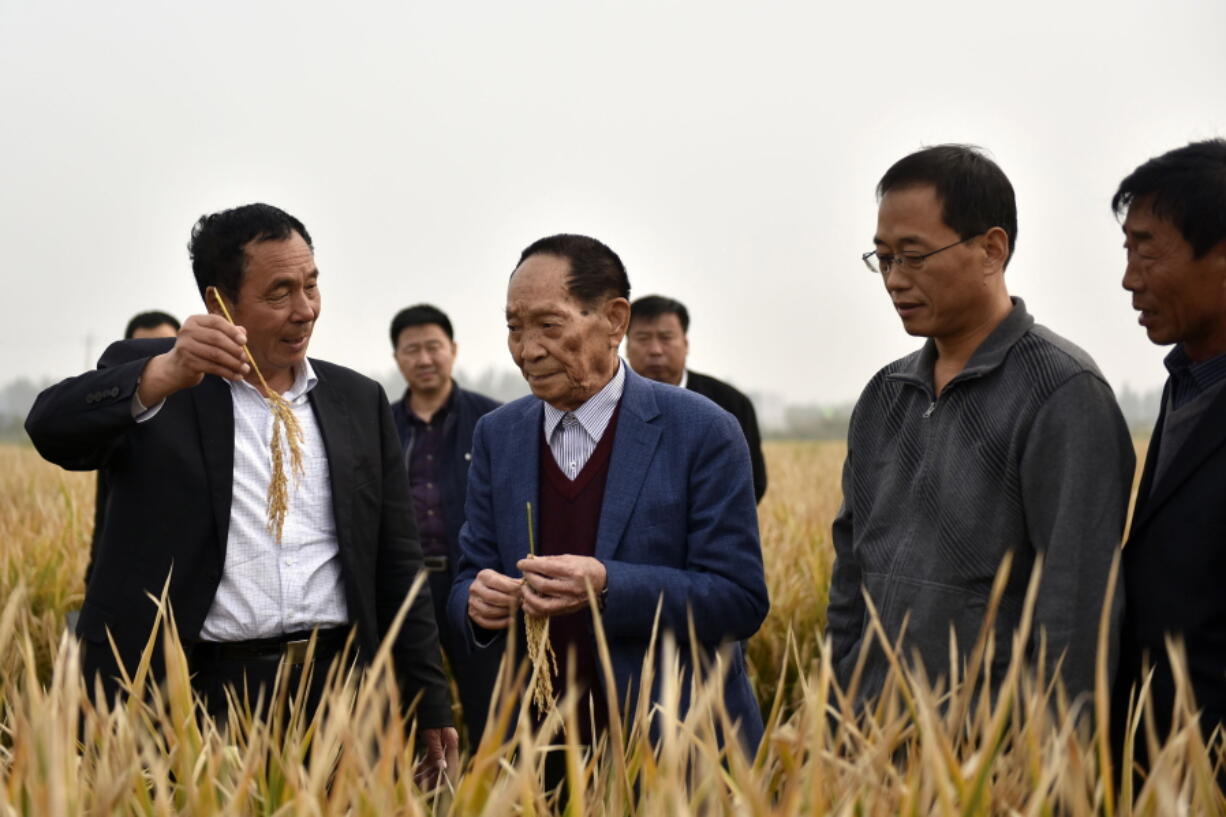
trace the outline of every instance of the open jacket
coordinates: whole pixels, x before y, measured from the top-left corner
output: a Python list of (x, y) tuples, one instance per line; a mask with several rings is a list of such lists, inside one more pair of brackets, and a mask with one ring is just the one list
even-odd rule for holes
[[(148, 359), (173, 347), (173, 340), (136, 340), (113, 343), (102, 355), (98, 368), (50, 387), (38, 397), (25, 426), (38, 451), (50, 461), (70, 470), (101, 469), (107, 478), (110, 497), (78, 626), (79, 636), (105, 649), (107, 630), (113, 634), (125, 665), (134, 666), (154, 624), (155, 607), (147, 596), (159, 597), (169, 576), (169, 598), (180, 635), (189, 646), (198, 636), (221, 578), (227, 542), (233, 477), (234, 421), (230, 387), (223, 379), (209, 375), (197, 386), (170, 395), (156, 416), (139, 425), (132, 416), (132, 399)], [(346, 601), (362, 655), (370, 659), (388, 630), (422, 564), (399, 444), (384, 391), (376, 382), (343, 367), (311, 359), (319, 382), (309, 394), (326, 450)], [(437, 632), (427, 588), (418, 596), (394, 642), (393, 653), (406, 702), (420, 694), (419, 723), (424, 729), (450, 724), (449, 694), (442, 671)]]
[[(756, 747), (762, 733), (762, 717), (747, 677), (741, 642), (755, 633), (770, 609), (763, 569), (749, 456), (743, 433), (732, 416), (697, 394), (642, 378), (628, 368), (614, 439), (594, 554), (607, 568), (607, 595), (603, 617), (617, 689), (604, 691), (608, 697), (633, 706), (658, 606), (661, 628), (686, 643), (691, 619), (700, 649), (710, 655), (723, 646), (726, 672), (726, 706), (731, 717), (740, 722), (741, 739)], [(491, 648), (467, 619), (468, 590), (476, 574), (485, 567), (518, 578), (517, 562), (529, 553), (526, 504), (538, 509), (539, 461), (543, 428), (543, 402), (529, 395), (482, 417), (476, 428), (467, 502), (467, 521), (461, 533), (461, 560), (448, 605), (452, 623), (468, 631), (472, 650)], [(682, 646), (682, 659), (688, 667), (689, 648)]]
[[(451, 565), (457, 564), (459, 557), (459, 533), (464, 520), (464, 501), (470, 464), (473, 434), (478, 420), (501, 404), (497, 401), (478, 393), (462, 389), (458, 383), (453, 383), (453, 395), (451, 407), (445, 418), (443, 431), (445, 456), (439, 465), (441, 494)], [(414, 427), (409, 421), (407, 403), (409, 395), (407, 389), (401, 399), (391, 404), (392, 414), (401, 443), (402, 456), (407, 472), (414, 440)]]

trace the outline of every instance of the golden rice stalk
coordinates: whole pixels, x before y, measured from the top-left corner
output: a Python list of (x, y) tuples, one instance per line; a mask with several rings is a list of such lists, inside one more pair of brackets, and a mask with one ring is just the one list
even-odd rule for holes
[[(527, 653), (533, 669), (529, 682), (528, 695), (539, 712), (544, 712), (554, 702), (553, 677), (559, 673), (555, 652), (549, 634), (549, 621), (548, 617), (525, 614), (524, 621)], [(527, 558), (535, 558), (531, 553)]]
[(284, 524), (289, 504), (288, 481), (284, 466), (283, 435), (290, 455), (290, 466), (295, 478), (295, 485), (299, 481), (304, 470), (302, 451), (303, 431), (290, 405), (283, 396), (265, 386), (265, 395), (273, 416), (272, 438), (270, 444), (272, 468), (272, 474), (267, 493), (267, 530), (274, 535), (277, 542), (281, 543)]
[[(243, 349), (258, 378), (273, 418), (270, 448), (272, 472), (267, 494), (267, 519), (266, 528), (279, 545), (282, 541), (283, 529), (289, 506), (289, 493), (288, 479), (285, 469), (283, 445), (289, 449), (290, 465), (297, 485), (304, 471), (302, 448), (304, 437), (302, 429), (290, 405), (281, 394), (270, 388), (248, 347), (244, 344)], [(211, 292), (227, 320), (233, 325), (234, 321), (219, 291), (214, 287)]]
[[(558, 674), (556, 655), (549, 637), (549, 618), (525, 614), (524, 620), (527, 655), (533, 669), (529, 682), (528, 696), (538, 711), (543, 713), (554, 702), (553, 676)], [(528, 559), (535, 558), (535, 548), (532, 517), (532, 505), (529, 501), (526, 505), (529, 547)]]

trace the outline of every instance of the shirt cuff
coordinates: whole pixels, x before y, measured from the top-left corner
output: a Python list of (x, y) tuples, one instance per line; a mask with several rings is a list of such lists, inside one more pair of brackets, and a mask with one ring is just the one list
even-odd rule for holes
[(165, 403), (165, 399), (161, 400), (154, 406), (150, 408), (145, 407), (139, 398), (139, 380), (131, 402), (131, 410), (132, 416), (137, 423), (143, 423), (151, 419), (158, 414)]

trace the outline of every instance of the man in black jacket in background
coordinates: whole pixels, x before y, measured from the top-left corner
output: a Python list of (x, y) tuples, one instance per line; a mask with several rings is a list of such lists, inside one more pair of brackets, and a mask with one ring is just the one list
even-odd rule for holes
[[(1143, 164), (1122, 181), (1111, 203), (1123, 222), (1127, 260), (1123, 282), (1151, 342), (1174, 347), (1164, 360), (1169, 375), (1148, 451), (1123, 560), (1125, 603), (1113, 735), (1119, 749), (1130, 692), (1144, 681), (1148, 666), (1154, 669), (1151, 694), (1159, 741), (1166, 741), (1177, 693), (1165, 643), (1169, 637), (1184, 644), (1187, 672), (1205, 739), (1226, 720), (1226, 504), (1222, 501), (1226, 486), (1226, 140), (1216, 139), (1180, 147)], [(1140, 757), (1147, 743), (1142, 736), (1135, 743)]]
[(685, 365), (688, 352), (688, 336), (689, 317), (687, 308), (677, 300), (657, 295), (649, 295), (636, 300), (632, 305), (631, 321), (626, 342), (627, 359), (635, 372), (656, 381), (688, 389), (706, 397), (734, 416), (743, 430), (750, 450), (755, 497), (760, 502), (767, 488), (767, 476), (755, 410), (749, 398), (729, 384), (710, 376), (688, 370)]
[(489, 690), (495, 688), (501, 651), (487, 650), (470, 655), (461, 633), (454, 633), (446, 613), (446, 605), (459, 556), (458, 539), (463, 522), (467, 479), (473, 431), (478, 419), (501, 404), (479, 393), (462, 390), (451, 375), (457, 351), (452, 324), (446, 314), (432, 305), (420, 304), (401, 310), (392, 321), (390, 332), (395, 361), (409, 388), (391, 406), (399, 438), (426, 567), (430, 572), (430, 585), (441, 641), (458, 688), (470, 747), (475, 750), (483, 731), (489, 708)]

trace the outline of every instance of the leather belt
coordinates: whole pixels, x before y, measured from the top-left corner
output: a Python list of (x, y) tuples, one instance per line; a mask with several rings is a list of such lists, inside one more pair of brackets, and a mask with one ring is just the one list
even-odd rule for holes
[(333, 652), (342, 648), (351, 628), (346, 626), (312, 631), (300, 631), (273, 638), (231, 642), (198, 642), (193, 649), (193, 657), (197, 659), (235, 661), (268, 660), (285, 660), (286, 664), (297, 665), (305, 664), (311, 635), (316, 634), (316, 656), (326, 651)]

